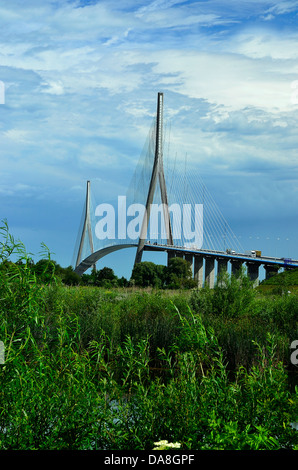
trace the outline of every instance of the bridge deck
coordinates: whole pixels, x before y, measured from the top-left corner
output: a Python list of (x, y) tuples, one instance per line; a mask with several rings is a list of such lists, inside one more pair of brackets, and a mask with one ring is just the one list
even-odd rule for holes
[(238, 260), (244, 262), (252, 262), (256, 264), (263, 265), (274, 265), (282, 267), (289, 267), (298, 268), (298, 260), (292, 260), (280, 258), (276, 258), (267, 256), (261, 256), (261, 257), (246, 255), (241, 253), (231, 254), (222, 251), (202, 250), (198, 250), (192, 249), (188, 247), (183, 247), (146, 243), (144, 249), (148, 251), (171, 251), (176, 252), (178, 251), (187, 254), (207, 256), (218, 258), (223, 258), (229, 260)]
[[(276, 258), (263, 256), (259, 257), (249, 256), (241, 253), (233, 254), (229, 254), (222, 251), (203, 250), (193, 249), (187, 247), (183, 247), (146, 243), (144, 244), (144, 250), (151, 251), (180, 252), (184, 254), (194, 255), (200, 255), (204, 257), (212, 257), (218, 259), (225, 259), (228, 261), (237, 261), (256, 264), (258, 265), (286, 267), (298, 268), (298, 260), (287, 260), (280, 258)], [(137, 247), (137, 244), (121, 244), (117, 245), (113, 245), (106, 247), (91, 254), (85, 259), (74, 269), (80, 276), (100, 259), (109, 254), (122, 249), (127, 248)]]

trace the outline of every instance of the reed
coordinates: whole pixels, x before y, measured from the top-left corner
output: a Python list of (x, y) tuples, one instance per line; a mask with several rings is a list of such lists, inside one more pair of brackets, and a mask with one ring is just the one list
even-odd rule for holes
[[(245, 302), (227, 285), (228, 292), (165, 293), (124, 289), (109, 290), (81, 287), (64, 287), (56, 279), (48, 287), (37, 283), (24, 247), (13, 240), (3, 225), (4, 240), (0, 246), (2, 261), (15, 252), (23, 258), (23, 264), (8, 263), (0, 273), (0, 339), (5, 343), (5, 361), (0, 367), (0, 450), (110, 449), (114, 450), (153, 449), (156, 442), (178, 443), (181, 449), (298, 449), (298, 433), (290, 424), (297, 421), (298, 392), (289, 387), (287, 370), (282, 359), (280, 344), (287, 341), (288, 328), (294, 327), (293, 300), (278, 298), (280, 309), (273, 307), (274, 298), (265, 300), (242, 290)], [(220, 311), (218, 301), (220, 295), (234, 301), (230, 316), (227, 305)], [(226, 347), (235, 343), (250, 346), (241, 350)], [(236, 350), (238, 355), (231, 375), (229, 369)], [(245, 364), (242, 357), (247, 354), (254, 358)], [(263, 327), (264, 336), (257, 327), (258, 320)], [(237, 312), (234, 305), (243, 306)]]

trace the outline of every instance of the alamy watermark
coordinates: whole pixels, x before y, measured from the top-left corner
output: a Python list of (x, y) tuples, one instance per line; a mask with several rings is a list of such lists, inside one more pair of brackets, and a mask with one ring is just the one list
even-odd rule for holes
[(298, 340), (293, 340), (290, 347), (292, 349), (294, 349), (295, 350), (291, 353), (290, 360), (293, 365), (298, 365)]
[(0, 341), (0, 365), (3, 364), (4, 364), (5, 359), (4, 354), (5, 356), (5, 350), (3, 341)]
[(4, 82), (0, 80), (0, 104), (5, 104), (5, 87)]
[(164, 239), (168, 239), (168, 229), (169, 224), (164, 222), (170, 217), (171, 223), (173, 240), (182, 240), (192, 244), (198, 249), (202, 248), (203, 240), (203, 204), (186, 204), (180, 205), (175, 203), (168, 206), (164, 204), (150, 204), (150, 222), (148, 226), (142, 222), (147, 220), (146, 207), (142, 204), (136, 203), (127, 205), (126, 196), (118, 196), (117, 207), (115, 208), (112, 204), (104, 203), (97, 206), (95, 210), (95, 216), (101, 218), (96, 222), (95, 229), (95, 235), (100, 240), (125, 240), (129, 239), (133, 241), (140, 239), (146, 239), (147, 235), (147, 229), (149, 229), (148, 235), (151, 240)]

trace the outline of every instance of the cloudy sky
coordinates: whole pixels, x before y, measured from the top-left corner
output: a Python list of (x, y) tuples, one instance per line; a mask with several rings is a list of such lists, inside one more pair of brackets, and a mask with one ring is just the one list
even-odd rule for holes
[[(37, 254), (42, 241), (48, 246), (55, 260), (63, 266), (71, 265), (83, 207), (87, 179), (97, 182), (101, 203), (125, 192), (146, 139), (156, 108), (157, 92), (163, 92), (165, 99), (165, 118), (170, 122), (173, 145), (198, 171), (217, 204), (245, 249), (261, 249), (265, 254), (298, 258), (298, 33), (298, 0), (207, 0), (203, 1), (159, 0), (42, 0), (0, 0), (0, 163), (0, 184), (1, 220), (6, 219), (13, 235), (24, 242), (28, 251)], [(129, 275), (135, 254), (128, 250), (128, 254), (106, 257), (104, 264), (113, 267), (117, 275)]]

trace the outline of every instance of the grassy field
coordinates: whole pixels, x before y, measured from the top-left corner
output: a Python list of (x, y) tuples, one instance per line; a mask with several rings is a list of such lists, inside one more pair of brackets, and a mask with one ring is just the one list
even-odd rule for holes
[(297, 366), (291, 363), (291, 342), (297, 339), (298, 301), (295, 293), (268, 294), (252, 288), (244, 274), (237, 279), (227, 276), (213, 289), (166, 291), (125, 288), (67, 287), (53, 276), (48, 286), (39, 282), (31, 268), (23, 247), (6, 237), (2, 245), (2, 259), (16, 249), (22, 256), (23, 264), (9, 264), (7, 269), (0, 271), (0, 338), (5, 348), (5, 361), (0, 367), (0, 450), (49, 449), (103, 449), (112, 450), (153, 449), (157, 441), (166, 440), (171, 443), (179, 443), (182, 449), (252, 449), (298, 449), (298, 434), (291, 424), (298, 421), (298, 393), (294, 385), (297, 375)]

